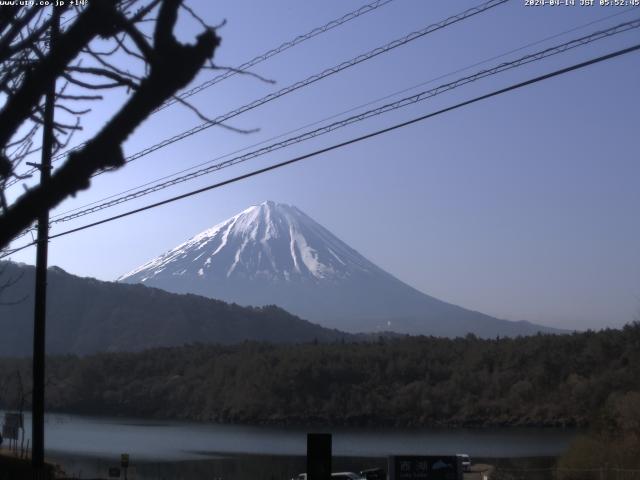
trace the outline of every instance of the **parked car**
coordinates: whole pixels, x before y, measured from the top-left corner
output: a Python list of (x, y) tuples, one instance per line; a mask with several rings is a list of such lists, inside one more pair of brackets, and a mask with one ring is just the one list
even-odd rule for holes
[(457, 454), (456, 456), (461, 459), (461, 464), (464, 472), (469, 472), (471, 468), (471, 460), (468, 454)]
[[(331, 474), (332, 480), (365, 480), (367, 479), (353, 472), (337, 472)], [(307, 480), (307, 473), (300, 473), (290, 480)], [(379, 478), (383, 479), (386, 477), (377, 477), (375, 479), (371, 476), (371, 480), (377, 480)]]
[(361, 476), (353, 472), (335, 472), (337, 473), (332, 473), (331, 476), (332, 480), (364, 480)]
[(385, 470), (381, 468), (369, 468), (371, 469), (366, 469), (359, 472), (361, 477), (367, 480), (387, 480), (387, 475)]

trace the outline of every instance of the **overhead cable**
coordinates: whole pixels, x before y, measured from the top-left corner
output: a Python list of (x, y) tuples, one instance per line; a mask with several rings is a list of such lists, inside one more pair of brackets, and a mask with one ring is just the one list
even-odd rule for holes
[[(349, 12), (338, 18), (332, 20), (321, 26), (315, 28), (304, 34), (299, 35), (294, 38), (279, 45), (259, 55), (235, 68), (227, 70), (223, 73), (188, 90), (167, 101), (155, 110), (152, 114), (157, 112), (179, 101), (177, 98), (184, 99), (189, 97), (226, 79), (238, 74), (246, 71), (250, 68), (305, 41), (320, 35), (348, 22), (390, 3), (395, 0), (376, 0), (357, 9)], [(86, 147), (86, 142), (84, 142), (54, 156), (52, 160), (55, 162), (65, 157), (70, 153)], [(19, 179), (14, 179), (7, 183), (7, 187), (19, 182)], [(37, 169), (31, 169), (20, 176), (32, 174)], [(78, 15), (74, 15), (65, 21), (63, 25), (74, 19)]]
[(359, 105), (288, 131), (214, 158), (163, 176), (117, 193), (112, 194), (97, 200), (66, 210), (55, 215), (51, 218), (58, 218), (79, 210), (83, 210), (89, 207), (126, 194), (142, 188), (212, 163), (261, 145), (271, 142), (313, 126), (323, 123), (381, 102), (437, 81), (498, 59), (567, 34), (620, 15), (630, 12), (634, 8), (629, 8), (563, 31), (521, 46), (472, 64), (438, 76), (431, 79)]
[[(201, 124), (166, 139), (126, 157), (125, 162), (130, 163), (160, 149), (212, 127), (223, 123), (235, 117), (314, 83), (318, 81), (409, 43), (448, 26), (469, 18), (503, 4), (511, 0), (490, 0), (475, 7), (470, 8), (456, 15), (451, 16), (439, 22), (427, 26), (419, 30), (362, 54), (290, 85)], [(75, 149), (82, 148), (81, 145), (54, 157), (54, 161), (62, 158)], [(100, 175), (105, 170), (97, 172), (94, 176)]]
[[(323, 25), (315, 28), (305, 34), (299, 35), (293, 39), (285, 42), (280, 45), (261, 54), (235, 68), (217, 76), (177, 95), (178, 98), (183, 100), (196, 94), (230, 77), (248, 70), (256, 65), (305, 41), (317, 36), (358, 17), (374, 10), (389, 3), (394, 0), (379, 0), (363, 6)], [(177, 98), (173, 98), (168, 100), (155, 111), (161, 110), (179, 101)]]
[(51, 220), (51, 225), (72, 220), (167, 188), (266, 154), (325, 134), (372, 117), (378, 116), (428, 99), (475, 81), (535, 62), (608, 37), (640, 27), (640, 18), (576, 39), (524, 56), (512, 61), (502, 63), (493, 67), (439, 86), (418, 93), (327, 125), (258, 149), (230, 159), (169, 180), (72, 213), (55, 218)]
[[(256, 170), (192, 191), (91, 223), (55, 234), (50, 236), (50, 239), (58, 238), (139, 213), (211, 190), (234, 183), (274, 170), (353, 144), (417, 123), (466, 106), (558, 76), (627, 54), (640, 50), (640, 43), (632, 46), (536, 77), (471, 99), (437, 111), (420, 116), (407, 121), (342, 142), (275, 164)], [(0, 256), (0, 259), (39, 243), (35, 241), (14, 249)]]

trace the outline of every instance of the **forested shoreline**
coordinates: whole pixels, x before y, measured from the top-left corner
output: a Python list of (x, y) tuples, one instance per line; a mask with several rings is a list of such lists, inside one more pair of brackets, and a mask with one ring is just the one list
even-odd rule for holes
[[(249, 424), (374, 426), (372, 425), (472, 427), (504, 426), (587, 427), (613, 402), (640, 391), (640, 323), (633, 323), (619, 330), (484, 340), (471, 336), (454, 339), (427, 337), (385, 338), (363, 343), (316, 343), (283, 345), (249, 342), (231, 346), (201, 345), (153, 349), (135, 353), (107, 353), (81, 357), (70, 355), (49, 357), (47, 365), (47, 409), (51, 411)], [(0, 408), (17, 408), (22, 396), (29, 405), (30, 359), (1, 358), (0, 363)]]

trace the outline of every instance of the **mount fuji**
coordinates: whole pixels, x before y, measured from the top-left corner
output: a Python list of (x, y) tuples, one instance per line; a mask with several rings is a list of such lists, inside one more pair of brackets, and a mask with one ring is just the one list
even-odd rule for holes
[(257, 306), (275, 304), (294, 314), (323, 326), (349, 332), (391, 332), (440, 336), (460, 336), (470, 333), (483, 337), (524, 335), (555, 330), (527, 322), (515, 322), (499, 319), (438, 300), (411, 287), (375, 265), (297, 208), (293, 206), (268, 201), (251, 207), (203, 232), (119, 278), (118, 282), (139, 283), (177, 293), (191, 293), (244, 305)]

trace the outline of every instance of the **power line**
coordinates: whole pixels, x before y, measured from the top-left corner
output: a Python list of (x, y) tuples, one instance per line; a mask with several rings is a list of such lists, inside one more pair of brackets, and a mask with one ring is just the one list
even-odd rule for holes
[[(286, 87), (222, 115), (153, 145), (131, 155), (126, 158), (124, 162), (129, 163), (176, 142), (214, 126), (222, 123), (241, 114), (263, 105), (297, 90), (310, 85), (320, 80), (411, 42), (424, 36), (508, 2), (510, 0), (489, 0), (489, 1), (433, 24), (376, 48), (333, 67), (329, 68)], [(98, 175), (105, 171), (100, 171), (93, 176)]]
[(508, 55), (545, 42), (592, 25), (633, 11), (634, 7), (623, 10), (555, 34), (483, 60), (467, 66), (436, 77), (412, 86), (365, 103), (302, 126), (217, 157), (211, 160), (205, 161), (192, 166), (125, 190), (71, 209), (64, 211), (53, 216), (54, 220), (76, 211), (85, 209), (91, 206), (128, 193), (155, 183), (195, 169), (222, 159), (281, 138), (319, 124), (372, 105), (423, 86), (430, 84), (436, 81), (503, 57)]
[[(378, 1), (368, 4), (337, 19), (331, 21), (322, 26), (313, 29), (305, 34), (300, 35), (264, 53), (259, 55), (237, 67), (200, 84), (178, 95), (178, 99), (184, 99), (194, 95), (240, 72), (245, 71), (254, 66), (305, 41), (332, 29), (389, 3), (394, 0), (378, 0)], [(155, 110), (158, 111), (176, 103), (177, 99), (171, 98)]]
[[(58, 233), (50, 236), (50, 239), (61, 237), (148, 210), (224, 186), (299, 162), (306, 159), (378, 136), (428, 119), (481, 101), (549, 79), (636, 51), (640, 49), (640, 44), (639, 44), (604, 55), (521, 82), (491, 92), (434, 112), (427, 114), (339, 143), (275, 164), (198, 189), (104, 219)], [(12, 250), (0, 256), (0, 259), (39, 243), (35, 241)]]
[(86, 208), (52, 219), (51, 224), (69, 221), (167, 188), (263, 155), (319, 136), (367, 119), (420, 102), (481, 79), (507, 71), (605, 38), (640, 27), (640, 18), (610, 28), (606, 30), (596, 32), (535, 53), (529, 54), (512, 61), (503, 63), (496, 66), (419, 93), (347, 118), (264, 147), (228, 160), (135, 192)]
[[(419, 30), (362, 54), (349, 60), (315, 74), (286, 87), (217, 117), (148, 147), (124, 158), (127, 164), (158, 150), (214, 126), (219, 125), (241, 114), (263, 105), (311, 84), (406, 44), (434, 32), (508, 2), (510, 0), (490, 0), (484, 3), (466, 10), (456, 15), (451, 16), (439, 22), (427, 26)], [(71, 151), (67, 151), (55, 159), (63, 158)], [(100, 171), (92, 176), (99, 175), (105, 171)]]
[[(305, 41), (320, 35), (359, 17), (375, 10), (395, 0), (376, 0), (357, 9), (349, 12), (338, 18), (332, 20), (321, 26), (314, 28), (308, 32), (297, 36), (291, 40), (284, 42), (278, 46), (261, 54), (233, 69), (227, 71), (197, 86), (178, 95), (177, 98), (184, 99), (189, 97), (226, 79), (243, 72), (256, 65)], [(54, 156), (53, 163), (65, 157), (70, 153), (81, 149), (85, 147), (87, 142), (83, 143)], [(168, 100), (154, 111), (153, 114), (177, 102), (177, 99), (173, 98)], [(20, 181), (17, 178), (7, 183), (7, 188)], [(76, 18), (78, 13), (63, 22), (62, 26)], [(36, 171), (32, 169), (22, 175), (28, 175)]]
[[(211, 127), (222, 123), (241, 114), (263, 105), (311, 84), (401, 46), (434, 32), (505, 3), (510, 0), (490, 0), (480, 5), (470, 8), (456, 15), (451, 16), (437, 23), (433, 24), (376, 48), (333, 67), (329, 68), (286, 87), (222, 115), (210, 121), (206, 122), (144, 149), (127, 157), (124, 162), (129, 163), (167, 146)], [(100, 175), (104, 171), (94, 174)]]

